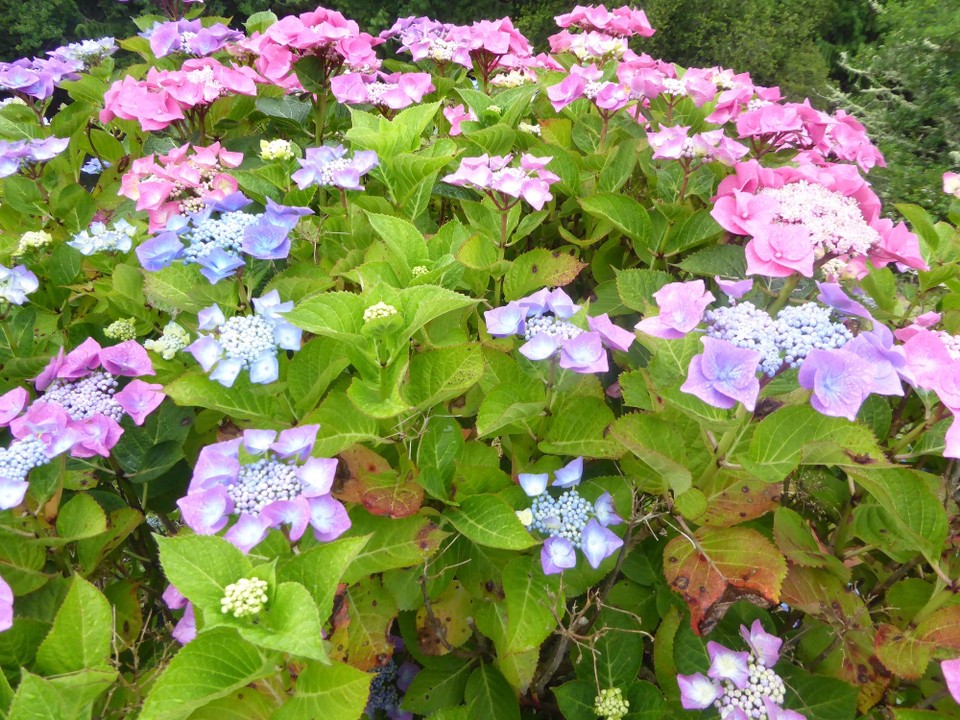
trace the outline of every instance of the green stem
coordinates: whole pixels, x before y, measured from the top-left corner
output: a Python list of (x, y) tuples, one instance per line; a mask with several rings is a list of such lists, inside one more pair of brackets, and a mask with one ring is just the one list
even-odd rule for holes
[(508, 219), (509, 207), (502, 207), (501, 212), (500, 237), (498, 252), (498, 270), (499, 275), (495, 284), (495, 299), (494, 306), (497, 307), (501, 304), (505, 273), (500, 266), (504, 263), (507, 241)]
[(769, 314), (773, 316), (777, 314), (787, 303), (794, 290), (798, 286), (800, 276), (795, 273), (787, 277), (777, 297), (768, 309)]
[(751, 416), (742, 404), (737, 407), (735, 415), (737, 425), (724, 433), (719, 440), (708, 464), (698, 479), (695, 486), (700, 487), (715, 476), (720, 467), (720, 463), (725, 459), (727, 455), (735, 450), (743, 436), (749, 427)]
[(923, 422), (904, 435), (898, 442), (890, 446), (890, 454), (895, 455), (908, 446), (921, 435), (928, 430), (935, 424), (946, 417), (951, 412), (941, 405), (934, 413)]
[(325, 128), (327, 105), (327, 93), (325, 89), (322, 94), (318, 95), (315, 104), (315, 144), (319, 146), (322, 144)]

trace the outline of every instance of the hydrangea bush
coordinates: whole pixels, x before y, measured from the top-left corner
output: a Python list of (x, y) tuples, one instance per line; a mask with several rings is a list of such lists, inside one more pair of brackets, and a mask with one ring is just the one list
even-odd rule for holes
[[(642, 52), (653, 29), (640, 9), (577, 6), (561, 16), (548, 48), (533, 48), (507, 17), (459, 27), (420, 17), (402, 18), (377, 38), (335, 10), (217, 19), (189, 0), (165, 0), (134, 37), (93, 39), (0, 67), (0, 567), (0, 709), (6, 718), (233, 718), (634, 719), (823, 720), (960, 718), (960, 265), (960, 204), (943, 220), (912, 206), (883, 207), (867, 178), (883, 159), (856, 118), (793, 102), (729, 68), (682, 68)], [(943, 192), (960, 198), (960, 175), (946, 173)]]

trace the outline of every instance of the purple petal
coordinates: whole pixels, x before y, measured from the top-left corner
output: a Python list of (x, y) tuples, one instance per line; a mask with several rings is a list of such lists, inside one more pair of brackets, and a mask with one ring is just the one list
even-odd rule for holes
[(632, 344), (636, 339), (636, 335), (632, 332), (619, 327), (611, 322), (607, 313), (594, 317), (587, 317), (589, 329), (594, 332), (599, 333), (604, 344), (608, 347), (623, 352), (627, 352)]
[(310, 498), (311, 512), (310, 524), (314, 529), (314, 533), (318, 540), (326, 542), (334, 540), (348, 530), (352, 524), (344, 506), (329, 494), (317, 497)]
[(550, 537), (545, 542), (541, 551), (541, 563), (545, 575), (556, 574), (576, 566), (576, 555), (574, 546), (568, 539), (560, 537)]
[(148, 383), (138, 379), (134, 379), (121, 391), (116, 394), (114, 398), (132, 419), (136, 425), (141, 426), (148, 415), (160, 405), (165, 397), (162, 385)]
[(556, 352), (558, 347), (558, 343), (556, 338), (541, 332), (536, 335), (519, 348), (520, 353), (531, 360), (542, 360), (553, 356)]
[(739, 689), (744, 689), (749, 679), (749, 652), (735, 652), (711, 640), (707, 645), (708, 652), (711, 663), (708, 676), (715, 680), (730, 680)]
[(270, 527), (269, 521), (261, 515), (257, 516), (242, 513), (236, 523), (227, 532), (224, 536), (225, 539), (243, 552), (246, 553), (262, 541)]
[(187, 603), (184, 614), (175, 627), (171, 634), (175, 640), (184, 645), (195, 639), (197, 634), (195, 614), (192, 603)]
[(30, 399), (27, 391), (23, 388), (17, 387), (0, 396), (0, 427), (6, 427), (13, 419), (19, 415), (26, 406)]
[(711, 706), (721, 694), (720, 688), (708, 678), (700, 673), (689, 675), (678, 675), (677, 680), (680, 690), (681, 705), (684, 709), (693, 710), (705, 709)]
[(269, 450), (271, 445), (277, 437), (277, 433), (272, 430), (264, 430), (248, 429), (243, 431), (242, 438), (242, 443), (245, 450), (254, 455), (259, 455)]
[(941, 668), (944, 675), (948, 690), (955, 701), (960, 704), (960, 658), (946, 660), (941, 663)]
[(18, 506), (22, 502), (29, 487), (29, 483), (25, 481), (19, 481), (6, 478), (0, 478), (0, 510), (8, 510)]
[(582, 478), (584, 458), (580, 456), (555, 472), (555, 479), (553, 485), (555, 487), (566, 488), (573, 487), (579, 484)]
[(519, 483), (525, 492), (529, 497), (535, 497), (543, 493), (546, 489), (549, 478), (549, 473), (532, 474), (528, 473), (520, 473), (518, 476)]
[(783, 641), (779, 637), (765, 632), (759, 620), (755, 620), (748, 631), (745, 626), (741, 626), (740, 631), (742, 636), (755, 655), (766, 667), (771, 668), (776, 664), (779, 658), (779, 651)]
[(329, 494), (333, 484), (338, 463), (338, 459), (318, 458), (309, 458), (297, 469), (297, 473), (303, 484), (302, 495), (307, 498), (318, 497)]
[(177, 501), (184, 522), (198, 534), (205, 535), (214, 534), (226, 526), (229, 514), (232, 510), (233, 505), (226, 488), (220, 484), (206, 490), (188, 494)]
[(581, 549), (591, 566), (596, 570), (604, 560), (616, 552), (623, 544), (623, 540), (607, 528), (602, 526), (595, 518), (591, 518), (584, 527), (581, 537)]
[(311, 505), (307, 498), (299, 496), (290, 500), (282, 500), (273, 502), (264, 507), (260, 516), (270, 523), (273, 528), (282, 524), (291, 525), (289, 536), (291, 541), (296, 542), (302, 537), (310, 521), (311, 515)]
[(202, 335), (185, 349), (192, 354), (205, 372), (209, 373), (210, 371), (220, 358), (222, 349), (218, 341), (212, 336), (204, 336)]
[(151, 361), (145, 349), (133, 339), (120, 344), (102, 349), (99, 354), (100, 361), (106, 370), (115, 375), (134, 377), (155, 374)]
[(278, 455), (283, 458), (295, 456), (303, 462), (309, 456), (312, 449), (320, 426), (315, 424), (299, 426), (282, 431), (276, 441), (272, 444), (271, 449)]
[(597, 499), (594, 508), (594, 512), (598, 521), (602, 526), (616, 525), (623, 522), (622, 518), (615, 511), (611, 494), (606, 492)]

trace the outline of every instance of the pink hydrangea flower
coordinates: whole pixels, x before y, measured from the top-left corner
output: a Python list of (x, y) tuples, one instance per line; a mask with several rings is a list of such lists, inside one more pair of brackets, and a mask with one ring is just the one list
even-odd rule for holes
[(703, 279), (681, 283), (670, 283), (653, 293), (661, 313), (657, 316), (644, 318), (635, 327), (649, 335), (665, 339), (679, 339), (694, 329), (701, 322), (705, 308), (716, 299), (706, 288)]
[(467, 157), (462, 159), (460, 166), (454, 173), (445, 176), (441, 179), (449, 184), (461, 186), (467, 185), (482, 191), (492, 198), (499, 208), (504, 209), (511, 207), (519, 198), (525, 200), (538, 211), (553, 198), (549, 190), (550, 186), (559, 180), (558, 176), (545, 169), (553, 157), (539, 157), (528, 154), (521, 155), (519, 167), (511, 165), (514, 156), (489, 156), (485, 154), (478, 157)]
[(388, 74), (379, 72), (374, 74), (349, 73), (338, 76), (331, 80), (331, 90), (338, 101), (344, 104), (369, 104), (379, 108), (382, 112), (399, 110), (422, 101), (423, 96), (435, 89), (428, 73), (396, 73)]

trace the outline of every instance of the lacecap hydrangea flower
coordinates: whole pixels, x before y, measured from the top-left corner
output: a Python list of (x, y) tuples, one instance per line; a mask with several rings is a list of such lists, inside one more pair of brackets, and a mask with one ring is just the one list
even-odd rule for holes
[(586, 318), (588, 330), (569, 321), (581, 308), (560, 288), (552, 290), (543, 289), (527, 297), (484, 313), (488, 331), (493, 337), (522, 336), (528, 341), (519, 349), (522, 354), (533, 361), (558, 357), (559, 367), (584, 374), (607, 371), (609, 367), (606, 348), (626, 352), (635, 339), (634, 334), (613, 324), (607, 314)]
[(295, 543), (311, 526), (317, 539), (325, 542), (337, 538), (351, 526), (345, 507), (330, 494), (338, 460), (310, 457), (319, 425), (307, 425), (284, 430), (278, 434), (271, 430), (246, 430), (241, 437), (207, 446), (201, 450), (187, 493), (178, 503), (185, 523), (199, 534), (214, 534), (224, 529), (232, 519), (237, 520), (224, 535), (227, 540), (245, 552), (257, 545), (271, 528), (289, 527), (289, 537)]
[(242, 211), (252, 202), (241, 193), (237, 192), (209, 203), (198, 212), (185, 216), (176, 215), (170, 218), (164, 230), (140, 245), (135, 252), (147, 271), (157, 271), (180, 259), (186, 264), (195, 263), (201, 265), (201, 273), (213, 284), (227, 278), (244, 265), (243, 253), (258, 259), (282, 259), (287, 257), (291, 246), (289, 235), (302, 216), (313, 213), (309, 208), (280, 205), (267, 198), (265, 211), (257, 214)]
[(518, 518), (529, 528), (548, 536), (541, 551), (541, 563), (545, 574), (555, 574), (574, 567), (577, 561), (576, 550), (581, 550), (592, 568), (598, 568), (602, 561), (617, 551), (623, 544), (622, 540), (607, 527), (621, 523), (622, 519), (615, 511), (611, 495), (605, 492), (592, 504), (579, 495), (576, 487), (581, 481), (583, 469), (583, 458), (579, 457), (555, 472), (552, 487), (563, 491), (556, 497), (548, 491), (550, 473), (522, 473), (518, 476), (521, 487), (534, 500), (529, 510), (518, 512)]
[(111, 252), (128, 253), (132, 247), (133, 241), (137, 233), (137, 228), (124, 219), (120, 219), (109, 226), (102, 222), (93, 222), (88, 229), (75, 234), (67, 244), (73, 247), (87, 257), (101, 252)]
[(46, 162), (63, 152), (69, 144), (69, 138), (48, 137), (43, 139), (35, 139), (12, 141), (0, 140), (0, 178), (4, 178), (17, 173), (25, 166)]
[(280, 373), (276, 350), (299, 350), (301, 342), (302, 331), (281, 317), (293, 307), (293, 302), (281, 302), (278, 291), (274, 291), (253, 300), (255, 313), (251, 315), (238, 315), (227, 319), (217, 305), (201, 310), (198, 316), (200, 330), (211, 334), (203, 334), (186, 348), (212, 379), (230, 388), (242, 370), (248, 370), (251, 382), (261, 384), (274, 382)]
[(301, 190), (314, 185), (336, 187), (347, 190), (363, 190), (360, 179), (379, 164), (375, 151), (357, 151), (347, 159), (347, 149), (341, 145), (305, 149), (305, 158), (297, 160), (301, 168), (290, 176)]
[(765, 632), (759, 620), (755, 620), (750, 628), (740, 627), (741, 634), (750, 650), (738, 653), (712, 641), (707, 643), (710, 665), (708, 674), (677, 675), (681, 704), (687, 710), (702, 710), (714, 706), (725, 720), (804, 720), (804, 715), (782, 707), (786, 689), (783, 680), (772, 668), (778, 661), (782, 639)]
[(513, 155), (491, 156), (484, 154), (478, 157), (464, 157), (457, 171), (443, 177), (442, 181), (452, 185), (473, 187), (487, 194), (501, 211), (508, 209), (522, 198), (538, 211), (553, 198), (549, 188), (561, 178), (545, 168), (552, 161), (552, 156), (539, 157), (529, 154), (522, 155), (518, 166), (512, 166)]

